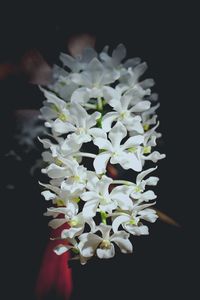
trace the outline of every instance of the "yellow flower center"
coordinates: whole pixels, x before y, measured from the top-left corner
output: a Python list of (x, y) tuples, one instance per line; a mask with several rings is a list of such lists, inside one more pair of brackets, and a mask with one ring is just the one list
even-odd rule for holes
[(73, 227), (77, 225), (78, 223), (78, 221), (74, 219), (72, 219), (72, 220), (68, 222), (71, 227)]
[(151, 146), (147, 146), (143, 147), (143, 154), (147, 154), (151, 153)]
[(65, 201), (64, 203), (63, 199), (58, 199), (56, 200), (56, 204), (59, 208), (61, 206), (65, 206)]
[(111, 244), (109, 240), (104, 239), (101, 243), (100, 246), (101, 249), (109, 249), (111, 246)]
[(61, 166), (62, 166), (62, 161), (57, 158), (55, 158), (54, 161), (56, 165)]
[(78, 182), (80, 181), (80, 177), (78, 176), (73, 176), (71, 177), (73, 181)]
[(131, 219), (129, 222), (130, 225), (136, 225), (136, 223), (134, 219)]
[(69, 119), (68, 118), (65, 114), (61, 113), (59, 115), (59, 119), (64, 122), (65, 122)]
[(138, 186), (136, 186), (134, 190), (136, 192), (142, 192), (142, 189)]
[(137, 151), (137, 147), (135, 146), (134, 146), (130, 148), (129, 147), (128, 152), (135, 153)]
[(121, 112), (120, 115), (120, 119), (122, 120), (126, 118), (128, 114), (125, 110), (124, 112)]
[(144, 131), (148, 131), (150, 126), (149, 124), (144, 124), (143, 127)]
[(78, 196), (77, 198), (74, 198), (71, 200), (77, 203), (80, 202), (80, 198)]

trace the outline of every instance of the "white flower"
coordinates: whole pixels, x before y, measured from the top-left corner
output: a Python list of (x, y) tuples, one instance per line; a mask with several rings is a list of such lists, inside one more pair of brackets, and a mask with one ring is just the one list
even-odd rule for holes
[(102, 52), (100, 53), (100, 57), (101, 59), (107, 67), (114, 68), (120, 67), (119, 66), (124, 58), (126, 57), (126, 49), (123, 44), (119, 44), (116, 48), (116, 49), (113, 50), (112, 55), (113, 56), (109, 56), (107, 52), (108, 52), (108, 46), (104, 48)]
[(56, 95), (57, 95), (66, 101), (69, 102), (72, 94), (78, 87), (76, 84), (71, 81), (69, 73), (62, 68), (58, 67), (60, 66), (55, 65), (53, 68), (54, 80), (51, 84), (48, 85), (48, 88), (52, 91), (56, 93)]
[(112, 200), (109, 195), (109, 191), (108, 190), (109, 186), (112, 182), (112, 179), (106, 176), (102, 176), (102, 179), (97, 179), (97, 180), (91, 189), (81, 194), (81, 199), (86, 202), (83, 208), (83, 214), (84, 216), (93, 217), (96, 215), (97, 209), (99, 206), (102, 211), (107, 212), (112, 212), (112, 210), (116, 208), (116, 205)]
[(86, 217), (88, 218), (84, 218), (83, 214), (81, 213), (79, 213), (79, 214), (70, 219), (71, 220), (67, 223), (71, 226), (70, 227), (69, 229), (64, 229), (61, 234), (61, 237), (66, 239), (68, 238), (72, 238), (81, 234), (84, 230), (85, 225), (86, 223), (90, 226), (90, 230), (93, 232), (96, 228), (95, 223), (92, 218)]
[[(77, 215), (78, 211), (78, 206), (76, 202), (69, 202), (66, 207), (52, 207), (48, 208), (46, 213), (43, 214), (46, 216), (52, 216), (54, 219), (50, 221), (48, 225), (54, 229), (55, 229), (66, 223), (67, 223), (71, 220)], [(60, 215), (64, 216), (60, 218), (56, 218)]]
[(139, 217), (131, 216), (133, 215), (129, 214), (124, 213), (124, 214), (115, 218), (112, 225), (113, 227), (114, 232), (116, 232), (119, 226), (122, 225), (123, 229), (133, 235), (145, 235), (149, 234), (148, 228), (146, 225), (140, 224), (138, 226)]
[[(62, 190), (69, 191), (67, 192), (73, 193), (77, 191), (83, 191), (86, 186), (87, 178), (87, 169), (84, 167), (79, 165), (77, 161), (74, 161), (74, 162), (71, 169), (71, 173), (66, 180), (63, 181), (61, 185)], [(70, 166), (69, 167), (70, 169)]]
[[(54, 249), (54, 251), (57, 255), (61, 255), (66, 252), (70, 250), (72, 250), (73, 253), (77, 254), (78, 259), (79, 258), (82, 265), (86, 264), (88, 260), (88, 258), (83, 257), (80, 253), (80, 247), (82, 243), (80, 242), (78, 243), (75, 238), (69, 238), (69, 237), (66, 239), (67, 243), (66, 242), (62, 244), (57, 245)], [(82, 235), (83, 237), (83, 234)]]
[(79, 143), (77, 143), (77, 139), (71, 134), (64, 139), (59, 139), (59, 146), (56, 150), (56, 156), (62, 157), (65, 158), (69, 158), (71, 159), (80, 149), (82, 145)]
[(147, 208), (147, 207), (151, 206), (156, 203), (139, 205), (136, 203), (131, 211), (118, 213), (118, 215), (114, 220), (112, 224), (113, 232), (117, 232), (120, 225), (128, 232), (133, 235), (144, 235), (149, 234), (148, 228), (147, 226), (142, 224), (140, 220), (145, 220), (151, 222), (151, 223), (155, 222), (158, 216), (156, 214), (155, 210)]
[(74, 57), (71, 56), (67, 54), (63, 53), (60, 54), (60, 59), (62, 62), (64, 66), (66, 66), (71, 69), (72, 72), (77, 73), (87, 68), (88, 64), (93, 59), (97, 56), (97, 55), (96, 51), (92, 48), (85, 48), (82, 53)]
[[(64, 164), (67, 164), (67, 167), (70, 163), (69, 160), (80, 163), (82, 159), (83, 158), (75, 156), (79, 153), (79, 151), (81, 147), (81, 145), (76, 142), (72, 135), (68, 135), (66, 139), (58, 137), (57, 140), (58, 144), (51, 143), (51, 141), (47, 139), (39, 139), (47, 150), (49, 151), (44, 151), (42, 154), (43, 160), (49, 164), (54, 164), (62, 168)], [(46, 169), (42, 169), (42, 173), (43, 171), (45, 174), (48, 167)]]
[[(78, 210), (78, 207), (76, 203), (69, 202), (67, 206), (68, 207), (61, 207), (55, 208), (57, 207), (52, 207), (48, 208), (46, 213), (43, 215), (48, 216), (53, 216), (54, 219), (50, 221), (48, 225), (54, 229), (55, 229), (66, 223), (68, 224), (70, 228), (68, 229), (64, 229), (61, 234), (62, 238), (72, 238), (76, 236), (81, 234), (84, 230), (84, 228), (86, 223), (90, 226), (92, 231), (94, 231), (95, 227), (95, 225), (94, 221), (90, 218), (84, 218), (82, 212), (81, 212), (77, 214)], [(60, 215), (64, 217), (62, 217), (56, 218)]]
[(79, 88), (72, 94), (71, 101), (74, 102), (78, 103), (83, 104), (89, 101), (90, 98), (98, 98), (103, 96), (103, 93), (102, 88), (105, 86), (110, 84), (114, 82), (119, 78), (119, 74), (117, 71), (110, 69), (105, 68), (101, 62), (98, 59), (94, 58), (88, 65), (87, 67), (82, 73), (72, 74), (71, 79), (72, 81), (82, 87)]
[(44, 93), (44, 94), (47, 99), (47, 101), (43, 103), (45, 104), (40, 110), (44, 119), (46, 120), (45, 125), (46, 127), (51, 128), (55, 133), (59, 135), (60, 134), (66, 133), (66, 125), (70, 126), (71, 124), (70, 122), (72, 121), (69, 110), (68, 109), (68, 104), (64, 101), (59, 98), (54, 94), (53, 93), (43, 89), (41, 89)]
[[(85, 49), (82, 54), (72, 57), (66, 54), (61, 54), (60, 57), (65, 69), (54, 67), (54, 81), (49, 87), (52, 92), (42, 89), (47, 100), (46, 100), (41, 111), (47, 130), (47, 138), (39, 139), (43, 145), (44, 149), (42, 156), (45, 166), (41, 172), (49, 176), (49, 182), (40, 184), (45, 188), (41, 193), (50, 204), (45, 215), (53, 218), (48, 223), (54, 230), (65, 224), (66, 229), (62, 230), (60, 237), (61, 243), (53, 250), (59, 255), (69, 250), (84, 264), (95, 255), (101, 258), (112, 258), (115, 254), (115, 245), (117, 245), (123, 253), (132, 253), (132, 244), (129, 239), (130, 235), (147, 235), (149, 231), (145, 222), (155, 222), (157, 218), (156, 211), (149, 207), (155, 204), (150, 202), (158, 196), (148, 187), (157, 185), (158, 177), (148, 175), (158, 167), (143, 170), (146, 160), (155, 163), (166, 156), (154, 150), (157, 140), (162, 135), (155, 130), (158, 126), (156, 111), (160, 104), (151, 106), (152, 102), (157, 100), (157, 94), (151, 94), (151, 87), (155, 84), (152, 79), (139, 80), (148, 66), (138, 58), (125, 60), (126, 50), (121, 43), (110, 55), (106, 46), (99, 55), (92, 49)], [(107, 176), (107, 163), (118, 164), (125, 170), (130, 169), (129, 176), (137, 172), (134, 182), (116, 178), (115, 180)]]
[(157, 123), (157, 125), (152, 128), (146, 132), (145, 132), (144, 136), (144, 140), (143, 145), (145, 146), (141, 149), (140, 150), (142, 151), (141, 155), (144, 163), (145, 160), (150, 160), (154, 162), (155, 163), (159, 160), (165, 158), (165, 154), (161, 154), (157, 151), (153, 151), (152, 153), (152, 147), (155, 147), (156, 145), (156, 140), (159, 136), (160, 138), (160, 133), (158, 133), (154, 130), (159, 126), (159, 123)]
[(92, 129), (96, 124), (97, 120), (101, 117), (101, 113), (97, 112), (97, 111), (90, 115), (87, 112), (82, 106), (76, 103), (72, 103), (70, 110), (74, 122), (74, 126), (70, 128), (70, 132), (74, 132), (73, 137), (77, 144), (80, 144), (88, 142), (92, 140), (92, 135), (96, 133), (96, 128)]
[(126, 56), (126, 49), (124, 45), (123, 44), (119, 44), (113, 51), (111, 56), (109, 56), (108, 51), (109, 47), (107, 46), (106, 45), (100, 54), (100, 59), (103, 61), (104, 65), (110, 68), (115, 68), (118, 70), (126, 68), (130, 67), (134, 68), (136, 65), (140, 63), (141, 59), (137, 57), (132, 59), (129, 59), (122, 64), (122, 62)]
[(61, 255), (69, 250), (73, 249), (73, 250), (77, 251), (76, 250), (78, 251), (78, 244), (75, 238), (70, 239), (69, 237), (67, 241), (69, 243), (64, 244), (60, 244), (58, 245), (54, 248), (54, 252), (58, 255)]
[(116, 232), (121, 224), (123, 228), (123, 229), (133, 235), (145, 235), (149, 234), (148, 227), (145, 225), (141, 225), (143, 224), (138, 225), (139, 219), (138, 217), (132, 216), (132, 214), (124, 213), (124, 214), (115, 218), (112, 225), (114, 232)]
[(127, 130), (121, 122), (118, 122), (111, 130), (108, 134), (110, 141), (104, 138), (94, 138), (94, 144), (104, 151), (95, 157), (94, 162), (94, 167), (97, 174), (105, 173), (107, 164), (109, 159), (111, 164), (119, 164), (125, 169), (131, 169), (137, 171), (141, 171), (142, 167), (141, 160), (138, 154), (139, 145), (143, 142), (143, 136), (139, 135), (132, 137), (128, 138), (128, 140), (122, 145), (121, 142), (127, 135)]
[(134, 94), (133, 96), (129, 90), (129, 93), (125, 93), (124, 95), (121, 94), (121, 90), (117, 89), (118, 88), (114, 89), (110, 87), (106, 87), (103, 89), (104, 93), (104, 97), (108, 103), (109, 105), (113, 107), (115, 111), (114, 112), (110, 112), (105, 115), (104, 116), (102, 120), (102, 127), (106, 132), (110, 131), (112, 123), (117, 120), (121, 122), (121, 123), (125, 125), (128, 131), (135, 131), (139, 133), (143, 133), (143, 128), (141, 123), (141, 119), (142, 120), (140, 116), (133, 114), (136, 113), (141, 112), (147, 110), (150, 106), (150, 102), (148, 101), (142, 101), (138, 102), (137, 98), (134, 105), (133, 106), (134, 98)]
[(131, 193), (131, 197), (135, 199), (139, 199), (142, 203), (142, 201), (147, 201), (156, 199), (157, 196), (155, 194), (152, 190), (149, 190), (145, 192), (146, 185), (156, 186), (159, 179), (160, 178), (152, 176), (144, 180), (144, 176), (145, 177), (150, 173), (156, 169), (157, 168), (151, 168), (138, 174), (136, 178), (136, 184), (133, 183), (131, 187), (130, 186)]
[(50, 164), (47, 168), (43, 169), (42, 168), (42, 173), (45, 174), (47, 174), (50, 178), (54, 179), (55, 178), (63, 178), (63, 179), (69, 176), (69, 171), (68, 167), (60, 166), (54, 163)]
[(147, 69), (147, 65), (144, 61), (144, 63), (139, 64), (133, 68), (128, 68), (128, 70), (120, 79), (120, 87), (123, 91), (131, 89), (134, 89), (139, 98), (141, 98), (145, 96), (146, 95), (150, 95), (150, 91), (151, 92), (149, 88), (153, 86), (154, 85), (154, 81), (151, 79), (146, 79), (145, 81), (141, 82), (139, 82), (139, 79)]
[(59, 187), (62, 186), (63, 182), (62, 180), (57, 182), (57, 184), (56, 185), (55, 179), (53, 180), (51, 180), (50, 184), (39, 183), (47, 189), (41, 193), (44, 197), (46, 201), (52, 201), (52, 203), (59, 207), (68, 207), (68, 209), (70, 204), (71, 206), (70, 207), (76, 209), (78, 212), (78, 204), (77, 204), (80, 200), (80, 194), (84, 191), (81, 189), (75, 189), (77, 190), (73, 192), (71, 191), (69, 192)]
[(156, 123), (157, 117), (158, 117), (156, 113), (155, 115), (155, 111), (159, 108), (160, 104), (159, 103), (154, 106), (153, 106), (149, 109), (145, 111), (141, 114), (142, 121), (144, 130), (146, 131), (149, 130), (149, 129), (151, 125), (155, 125)]
[(115, 254), (114, 242), (118, 247), (119, 247), (122, 253), (131, 253), (132, 251), (132, 245), (128, 238), (129, 238), (129, 234), (124, 231), (119, 231), (111, 235), (110, 234), (111, 229), (112, 227), (107, 225), (101, 224), (100, 224), (97, 229), (101, 232), (102, 236), (102, 237), (98, 236), (98, 235), (93, 233), (89, 233), (84, 237), (84, 241), (81, 246), (80, 253), (85, 257), (90, 257), (94, 255), (96, 251), (96, 253), (99, 258), (106, 258), (104, 259), (112, 258)]
[(82, 200), (86, 202), (83, 208), (83, 214), (84, 216), (93, 217), (95, 216), (97, 211), (101, 211), (109, 213), (113, 213), (111, 212), (118, 207), (119, 207), (123, 209), (130, 209), (133, 205), (131, 200), (128, 195), (127, 195), (123, 189), (123, 187), (115, 187), (109, 194), (109, 187), (111, 183), (112, 185), (112, 179), (104, 175), (103, 175), (101, 179), (96, 178), (94, 177), (92, 182), (89, 182), (87, 187), (90, 190), (85, 192), (80, 196)]

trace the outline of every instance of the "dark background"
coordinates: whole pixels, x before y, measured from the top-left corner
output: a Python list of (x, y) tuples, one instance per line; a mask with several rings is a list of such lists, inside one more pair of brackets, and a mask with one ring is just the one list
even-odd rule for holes
[[(195, 278), (194, 274), (197, 262), (194, 258), (196, 250), (198, 235), (196, 231), (198, 224), (198, 212), (196, 217), (198, 198), (198, 189), (199, 121), (198, 60), (199, 56), (197, 47), (199, 35), (196, 8), (192, 2), (171, 4), (167, 1), (153, 4), (142, 1), (138, 2), (134, 1), (117, 3), (94, 2), (90, 5), (56, 1), (55, 5), (42, 7), (31, 0), (25, 7), (2, 7), (0, 25), (0, 63), (10, 62), (14, 63), (19, 61), (21, 56), (29, 49), (35, 48), (40, 51), (49, 64), (56, 62), (60, 51), (66, 49), (67, 39), (74, 34), (86, 32), (96, 35), (98, 51), (107, 44), (113, 47), (122, 42), (128, 48), (128, 57), (137, 56), (148, 62), (149, 67), (146, 77), (151, 76), (156, 80), (155, 91), (159, 92), (159, 100), (161, 104), (159, 111), (160, 129), (163, 134), (161, 151), (167, 153), (167, 158), (159, 163), (159, 181), (157, 207), (175, 219), (182, 226), (178, 228), (157, 221), (150, 229), (150, 236), (135, 238), (133, 256), (119, 256), (113, 260), (92, 262), (84, 267), (74, 266), (74, 300), (85, 299), (132, 299), (136, 298), (145, 299), (180, 299), (187, 294), (193, 300)], [(37, 178), (32, 179), (29, 175), (29, 158), (24, 158), (23, 165), (4, 158), (4, 153), (13, 146), (12, 136), (16, 125), (11, 111), (18, 108), (37, 108), (41, 106), (42, 97), (37, 87), (27, 83), (23, 78), (11, 77), (0, 81), (1, 121), (1, 169), (3, 186), (12, 179), (16, 186), (16, 190), (1, 189), (1, 242), (3, 266), (3, 284), (6, 294), (2, 299), (32, 299), (35, 281), (45, 245), (48, 239), (47, 220), (41, 215), (46, 208), (37, 185)]]

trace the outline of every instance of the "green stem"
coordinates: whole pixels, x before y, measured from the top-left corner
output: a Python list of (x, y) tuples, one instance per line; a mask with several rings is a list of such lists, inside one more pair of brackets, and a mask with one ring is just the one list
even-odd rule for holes
[(101, 219), (103, 224), (107, 225), (107, 220), (106, 222), (107, 216), (107, 214), (105, 212), (101, 211), (100, 210)]
[(98, 98), (97, 109), (100, 113), (101, 112), (103, 111), (103, 103), (101, 97)]

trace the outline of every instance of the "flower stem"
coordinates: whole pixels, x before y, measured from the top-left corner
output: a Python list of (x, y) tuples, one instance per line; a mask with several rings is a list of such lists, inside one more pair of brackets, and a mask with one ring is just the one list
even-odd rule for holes
[(102, 112), (103, 110), (103, 103), (101, 97), (98, 98), (97, 108), (99, 112)]
[(101, 219), (103, 224), (107, 225), (107, 221), (106, 220), (108, 215), (103, 211), (100, 211)]

